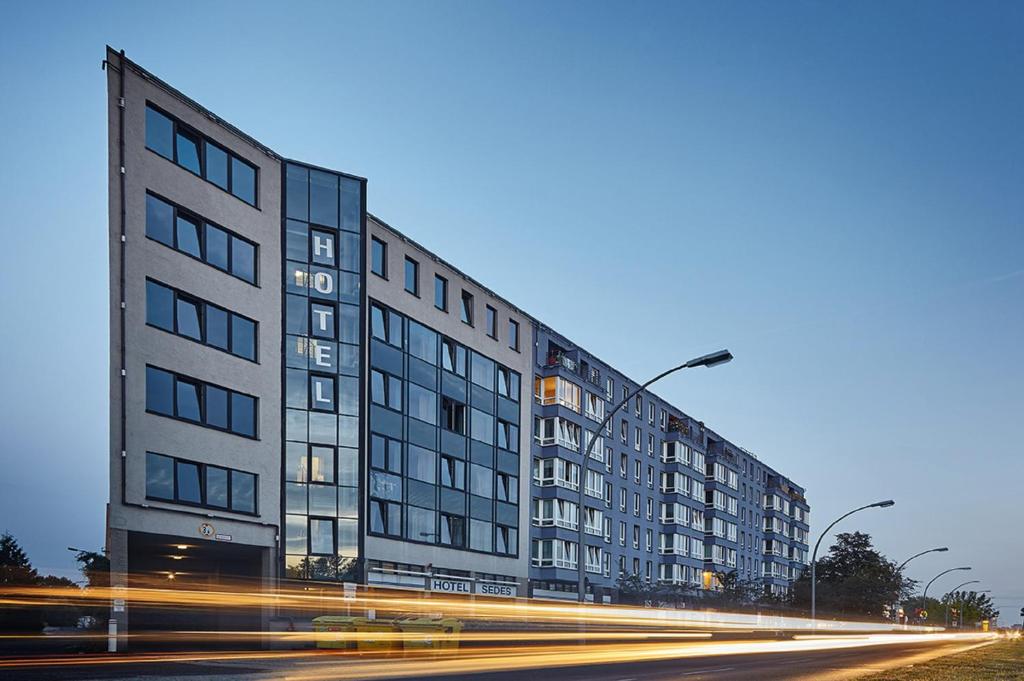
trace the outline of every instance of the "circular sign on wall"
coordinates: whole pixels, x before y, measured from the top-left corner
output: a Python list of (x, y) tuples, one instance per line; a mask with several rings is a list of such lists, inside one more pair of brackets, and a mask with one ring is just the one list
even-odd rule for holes
[(198, 529), (201, 536), (209, 538), (214, 536), (215, 530), (212, 524), (208, 523), (202, 523)]

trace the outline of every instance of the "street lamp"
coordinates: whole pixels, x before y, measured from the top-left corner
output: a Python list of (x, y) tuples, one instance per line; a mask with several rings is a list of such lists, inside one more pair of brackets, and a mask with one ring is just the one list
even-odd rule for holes
[(812, 554), (811, 569), (811, 616), (812, 622), (816, 617), (816, 555), (822, 539), (826, 536), (831, 528), (847, 517), (859, 511), (871, 508), (885, 508), (893, 506), (896, 503), (892, 500), (887, 500), (867, 505), (854, 509), (839, 517), (829, 525), (819, 537), (816, 543)]
[(948, 547), (938, 547), (940, 548), (935, 548), (924, 551), (921, 552), (912, 556), (906, 560), (897, 568), (897, 572), (901, 572), (904, 567), (911, 561), (916, 558), (932, 552), (945, 552), (949, 550)]
[[(958, 628), (963, 629), (963, 613), (964, 609), (963, 604), (963, 595), (961, 595), (959, 602), (959, 624)], [(991, 593), (991, 590), (981, 590), (973, 593), (980, 594)]]
[(586, 519), (584, 494), (585, 476), (591, 452), (601, 432), (619, 410), (650, 385), (671, 374), (684, 369), (702, 367), (712, 367), (732, 361), (733, 355), (726, 348), (709, 354), (694, 358), (682, 364), (665, 371), (641, 385), (617, 404), (605, 417), (596, 430), (586, 447), (582, 460), (578, 499), (578, 506), (580, 517), (578, 525), (578, 553), (577, 558), (578, 586), (578, 602), (585, 603), (585, 588), (586, 584), (585, 571), (586, 563), (585, 526)]
[[(948, 592), (947, 591), (947, 596), (950, 596), (958, 590), (967, 585), (980, 582), (980, 580), (972, 580), (963, 583), (955, 587)], [(948, 627), (949, 626), (948, 609), (948, 599), (946, 599), (945, 608), (945, 626)]]
[[(916, 558), (932, 552), (945, 552), (949, 550), (948, 547), (939, 547), (920, 552), (912, 556), (899, 565), (896, 571), (901, 578), (900, 585), (902, 594), (902, 570), (907, 564)], [(900, 594), (897, 594), (896, 601), (898, 602)], [(895, 605), (894, 608), (894, 620), (896, 616), (895, 613)]]
[(944, 575), (954, 571), (968, 571), (972, 569), (971, 567), (954, 567), (946, 570), (938, 574), (927, 583), (924, 590), (922, 600), (922, 609), (927, 609), (927, 592), (932, 583)]

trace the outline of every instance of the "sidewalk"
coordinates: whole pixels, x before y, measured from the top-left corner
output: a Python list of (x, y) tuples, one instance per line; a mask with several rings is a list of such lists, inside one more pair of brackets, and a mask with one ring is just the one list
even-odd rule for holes
[(1024, 681), (1024, 638), (1006, 641), (1001, 641), (965, 652), (934, 659), (924, 663), (897, 668), (869, 676), (862, 677), (863, 681), (963, 681)]

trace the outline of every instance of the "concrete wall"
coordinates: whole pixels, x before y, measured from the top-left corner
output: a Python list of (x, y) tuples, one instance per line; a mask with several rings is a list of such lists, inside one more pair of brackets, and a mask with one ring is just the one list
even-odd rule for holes
[[(280, 518), (281, 394), (280, 165), (278, 159), (241, 138), (126, 64), (121, 70), (118, 54), (108, 50), (109, 178), (110, 184), (111, 438), (109, 527), (113, 530), (143, 531), (199, 538), (198, 526), (203, 522), (214, 523), (217, 533), (231, 535), (234, 542), (274, 547)], [(145, 366), (149, 363), (259, 397), (257, 441), (145, 412)], [(215, 510), (194, 509), (145, 500), (145, 455), (148, 450), (258, 474), (257, 518)], [(258, 286), (254, 286), (145, 237), (146, 189), (151, 190), (259, 244)], [(258, 364), (146, 325), (145, 281), (148, 276), (258, 321)], [(258, 209), (145, 148), (145, 111), (147, 99), (258, 167)], [(123, 292), (120, 280), (121, 248), (118, 79), (125, 74), (125, 279)], [(121, 443), (121, 396), (120, 300), (125, 301), (126, 443)], [(122, 504), (122, 464), (126, 474)]]

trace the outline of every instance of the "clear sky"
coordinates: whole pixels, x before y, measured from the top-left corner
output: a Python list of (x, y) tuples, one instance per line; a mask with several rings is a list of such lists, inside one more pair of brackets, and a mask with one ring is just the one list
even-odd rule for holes
[[(908, 574), (924, 580), (950, 566), (971, 565), (1011, 622), (1024, 602), (1024, 446), (1024, 4), (1011, 2), (711, 3), (630, 4), (498, 2), (437, 3), (72, 3), (8, 3), (0, 31), (0, 176), (3, 378), (0, 382), (0, 527), (14, 532), (43, 570), (72, 568), (67, 546), (102, 546), (108, 457), (108, 289), (104, 45), (111, 45), (282, 154), (368, 177), (370, 210), (636, 379), (645, 379), (679, 360), (726, 345), (738, 358), (724, 367), (681, 374), (666, 380), (657, 392), (807, 487), (815, 531), (849, 508), (892, 496), (895, 508), (861, 513), (841, 526), (868, 532), (893, 560), (945, 543), (952, 551), (915, 560)], [(958, 582), (952, 574), (932, 587), (938, 593)]]

